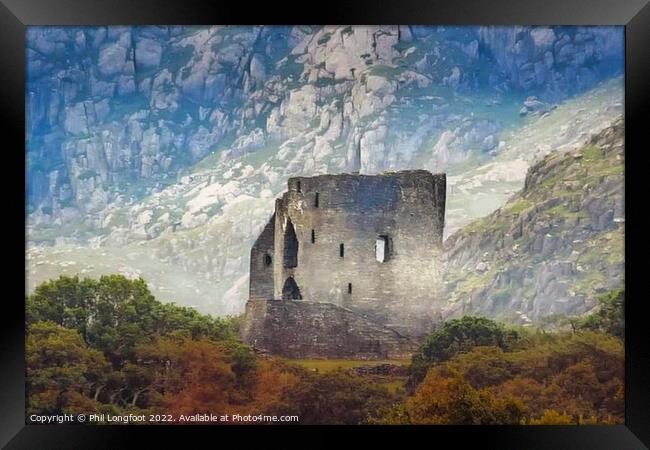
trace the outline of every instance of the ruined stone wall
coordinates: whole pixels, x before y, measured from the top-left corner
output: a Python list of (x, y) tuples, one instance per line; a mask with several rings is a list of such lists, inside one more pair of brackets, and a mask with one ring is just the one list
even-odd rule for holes
[(301, 301), (269, 301), (264, 303), (266, 307), (265, 315), (266, 319), (262, 342), (256, 342), (256, 346), (275, 354), (293, 358), (338, 358), (361, 359), (407, 359), (417, 347), (417, 343), (394, 331), (376, 324), (351, 311), (332, 304)]
[(272, 299), (274, 295), (273, 260), (274, 256), (275, 222), (275, 213), (264, 228), (262, 232), (255, 242), (251, 250), (250, 267), (250, 276), (249, 299), (254, 300), (265, 300)]
[(275, 337), (271, 335), (267, 336), (265, 331), (267, 318), (267, 303), (272, 300), (264, 300), (259, 299), (255, 300), (249, 300), (246, 305), (244, 320), (240, 332), (242, 340), (255, 348), (262, 349), (266, 348), (267, 338), (269, 343), (275, 340)]
[[(327, 302), (375, 316), (376, 320), (396, 326), (413, 327), (419, 322), (425, 322), (440, 282), (442, 232), (444, 224), (444, 175), (435, 176), (425, 171), (406, 171), (373, 176), (345, 174), (289, 179), (288, 191), (276, 204), (275, 241), (285, 241), (287, 228), (293, 226), (298, 242), (297, 267), (288, 268), (283, 265), (286, 249), (280, 245), (275, 246), (275, 299), (282, 298), (282, 290), (288, 277), (293, 277), (304, 299), (319, 302)], [(389, 248), (386, 262), (378, 262), (375, 257), (377, 239), (384, 236), (389, 240)]]
[[(417, 337), (428, 333), (434, 320), (434, 303), (442, 286), (441, 263), (445, 200), (445, 174), (435, 175), (423, 170), (380, 174), (374, 176), (349, 174), (291, 178), (288, 183), (288, 191), (276, 201), (275, 212), (251, 250), (251, 287), (243, 333), (246, 342), (274, 353), (302, 357), (337, 357), (378, 358), (385, 354), (397, 355), (404, 350), (403, 336)], [(386, 255), (383, 261), (376, 260), (378, 243)]]

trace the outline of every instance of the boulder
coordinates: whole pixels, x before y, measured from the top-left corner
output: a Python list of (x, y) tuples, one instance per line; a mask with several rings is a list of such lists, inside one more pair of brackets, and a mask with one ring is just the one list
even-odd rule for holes
[(136, 65), (146, 68), (158, 67), (160, 65), (162, 56), (162, 46), (158, 40), (146, 38), (141, 38), (136, 41), (135, 54), (135, 61)]

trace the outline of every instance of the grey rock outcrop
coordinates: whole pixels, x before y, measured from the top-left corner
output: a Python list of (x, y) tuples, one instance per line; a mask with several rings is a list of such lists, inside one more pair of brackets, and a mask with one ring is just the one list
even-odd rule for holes
[(452, 235), (445, 243), (448, 302), (444, 314), (479, 313), (520, 322), (522, 314), (533, 321), (552, 314), (585, 314), (596, 305), (596, 296), (605, 291), (622, 286), (624, 273), (623, 122), (619, 122), (593, 137), (583, 149), (562, 154), (552, 153), (529, 169), (523, 190), (508, 201), (506, 205), (487, 217), (474, 222)]
[[(301, 168), (314, 171), (352, 168), (359, 163), (363, 173), (376, 173), (384, 169), (407, 168), (426, 141), (440, 141), (434, 163), (441, 169), (472, 151), (494, 150), (499, 122), (487, 120), (459, 124), (459, 118), (442, 107), (441, 111), (423, 109), (420, 91), (437, 84), (461, 93), (487, 89), (495, 92), (537, 89), (540, 101), (558, 100), (585, 88), (620, 69), (621, 34), (611, 28), (482, 28), (466, 29), (426, 27), (257, 27), (162, 27), (30, 28), (28, 35), (28, 70), (27, 97), (29, 176), (28, 203), (32, 213), (49, 212), (33, 220), (42, 223), (64, 220), (64, 208), (78, 208), (90, 228), (101, 228), (102, 215), (87, 214), (88, 191), (74, 189), (72, 198), (66, 196), (78, 177), (95, 175), (111, 188), (106, 190), (108, 203), (116, 203), (125, 191), (135, 200), (176, 179), (176, 174), (217, 150), (228, 149), (233, 142), (246, 152), (293, 139), (314, 150), (317, 160)], [(79, 160), (91, 141), (101, 158)], [(398, 149), (413, 136), (419, 136), (413, 152), (404, 153)], [(254, 135), (255, 145), (241, 144), (254, 129), (262, 130), (264, 136)], [(418, 119), (408, 126), (395, 120), (417, 112)], [(475, 74), (485, 66), (495, 75), (482, 79)], [(453, 145), (442, 137), (449, 129), (454, 135)], [(457, 55), (442, 64), (440, 54)], [(56, 172), (54, 183), (42, 182)], [(317, 159), (333, 160), (329, 168)]]

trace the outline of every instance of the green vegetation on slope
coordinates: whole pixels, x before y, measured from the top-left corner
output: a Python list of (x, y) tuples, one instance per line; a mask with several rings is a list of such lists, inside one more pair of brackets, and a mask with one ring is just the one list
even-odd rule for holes
[(573, 322), (573, 332), (547, 333), (538, 329), (508, 327), (485, 318), (467, 316), (446, 322), (432, 333), (413, 356), (410, 371), (409, 387), (412, 394), (401, 403), (380, 411), (371, 422), (385, 424), (568, 424), (622, 423), (624, 410), (624, 290), (615, 290), (599, 297), (599, 310), (584, 318), (567, 318)]
[(593, 306), (597, 294), (622, 284), (624, 255), (623, 194), (623, 168), (622, 121), (592, 138), (589, 144), (576, 151), (550, 154), (529, 169), (524, 189), (512, 197), (504, 206), (488, 216), (474, 221), (447, 239), (447, 285), (450, 303), (463, 306), (455, 309), (465, 313), (478, 312), (510, 320), (517, 319), (506, 315), (518, 310), (528, 312), (541, 309), (532, 305), (548, 304), (564, 298), (565, 314), (583, 313)]
[[(409, 395), (403, 388), (404, 376), (362, 376), (350, 369), (382, 363), (362, 361), (290, 361), (280, 358), (258, 356), (237, 339), (238, 318), (218, 319), (154, 300), (143, 280), (129, 280), (120, 276), (107, 276), (97, 280), (62, 277), (40, 285), (27, 300), (27, 376), (28, 414), (92, 413), (189, 415), (198, 413), (296, 415), (300, 424), (540, 424), (623, 423), (623, 348), (622, 344), (624, 291), (615, 291), (604, 296), (598, 313), (575, 322), (574, 332), (553, 334), (502, 325), (482, 317), (465, 317), (445, 323), (428, 338), (411, 362), (412, 383)], [(307, 368), (323, 368), (316, 372)]]

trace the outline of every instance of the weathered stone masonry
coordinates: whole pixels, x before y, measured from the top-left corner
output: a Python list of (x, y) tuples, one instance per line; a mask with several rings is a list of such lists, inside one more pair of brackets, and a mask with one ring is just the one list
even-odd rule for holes
[(427, 332), (432, 321), (432, 304), (441, 285), (441, 248), (444, 223), (446, 178), (444, 174), (431, 174), (423, 169), (370, 175), (346, 174), (291, 178), (288, 182), (288, 191), (276, 201), (274, 213), (251, 249), (250, 293), (243, 330), (243, 339), (255, 347), (290, 357), (334, 357), (367, 358), (402, 357), (408, 355), (415, 345), (412, 337)]

